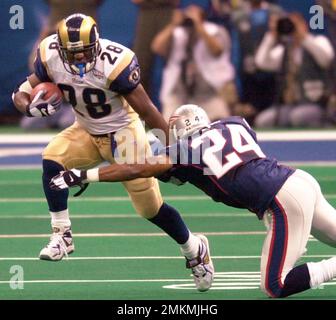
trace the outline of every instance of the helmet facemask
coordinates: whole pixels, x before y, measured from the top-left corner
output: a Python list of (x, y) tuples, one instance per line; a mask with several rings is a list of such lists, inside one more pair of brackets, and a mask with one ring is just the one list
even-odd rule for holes
[[(96, 44), (85, 46), (81, 46), (77, 49), (69, 49), (74, 44), (70, 42), (68, 48), (59, 47), (59, 53), (64, 64), (65, 69), (69, 72), (73, 74), (80, 75), (81, 77), (86, 73), (90, 72), (94, 68), (100, 49), (98, 40)], [(80, 55), (78, 54), (83, 54), (83, 59), (80, 61), (76, 61), (76, 55)]]

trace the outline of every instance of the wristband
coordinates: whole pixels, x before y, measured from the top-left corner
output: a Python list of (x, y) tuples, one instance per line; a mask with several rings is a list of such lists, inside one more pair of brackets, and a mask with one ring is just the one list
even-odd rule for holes
[(87, 175), (86, 182), (90, 183), (91, 182), (99, 182), (99, 168), (93, 168), (95, 169), (90, 169), (86, 171)]

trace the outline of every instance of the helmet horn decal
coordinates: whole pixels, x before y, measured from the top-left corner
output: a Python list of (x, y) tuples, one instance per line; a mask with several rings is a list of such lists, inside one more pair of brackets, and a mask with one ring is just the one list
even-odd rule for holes
[(65, 47), (69, 41), (69, 37), (67, 28), (65, 20), (62, 20), (59, 25), (58, 30), (58, 34), (60, 42), (60, 46), (63, 47)]
[(85, 46), (91, 44), (90, 37), (92, 29), (92, 28), (96, 28), (96, 24), (92, 17), (86, 17), (82, 22), (80, 29), (80, 38), (83, 42)]

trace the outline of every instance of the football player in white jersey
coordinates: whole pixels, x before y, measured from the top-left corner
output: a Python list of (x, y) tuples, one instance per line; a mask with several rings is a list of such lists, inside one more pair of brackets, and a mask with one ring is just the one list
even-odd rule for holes
[[(76, 122), (70, 127), (58, 134), (43, 151), (43, 185), (51, 216), (52, 234), (49, 244), (40, 251), (40, 259), (58, 261), (74, 250), (68, 207), (68, 190), (58, 192), (49, 188), (49, 180), (61, 171), (77, 168), (89, 169), (105, 161), (112, 163), (120, 160), (135, 161), (151, 152), (144, 128), (139, 116), (149, 127), (161, 129), (168, 136), (168, 126), (140, 84), (140, 70), (135, 53), (122, 45), (99, 37), (97, 26), (93, 18), (82, 14), (74, 14), (61, 21), (55, 34), (44, 39), (38, 48), (35, 63), (35, 71), (14, 91), (13, 100), (17, 109), (28, 116), (40, 117), (52, 115), (58, 110), (61, 103), (52, 97), (47, 100), (43, 100), (44, 91), (38, 92), (32, 102), (29, 96), (35, 86), (42, 82), (54, 82), (63, 92), (64, 96), (71, 104), (76, 116)], [(153, 178), (143, 178), (123, 182), (138, 213), (162, 229), (178, 243), (187, 260), (187, 266), (192, 269), (197, 287), (201, 292), (210, 288), (213, 277), (213, 268), (209, 253), (208, 242), (204, 236), (195, 236), (188, 229), (177, 211), (163, 202), (157, 180)]]

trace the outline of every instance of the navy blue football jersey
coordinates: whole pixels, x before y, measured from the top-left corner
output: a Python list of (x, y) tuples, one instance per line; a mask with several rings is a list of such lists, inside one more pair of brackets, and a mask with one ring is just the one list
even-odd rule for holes
[(170, 158), (174, 166), (167, 172), (158, 178), (162, 181), (167, 182), (172, 180), (183, 183), (188, 182), (194, 185), (203, 191), (215, 201), (234, 207), (245, 208), (256, 213), (260, 220), (273, 199), (289, 176), (293, 173), (295, 169), (280, 165), (276, 161), (265, 156), (257, 142), (256, 134), (242, 117), (231, 117), (213, 123), (208, 127), (188, 138), (179, 140), (177, 144), (166, 147), (165, 152)]

